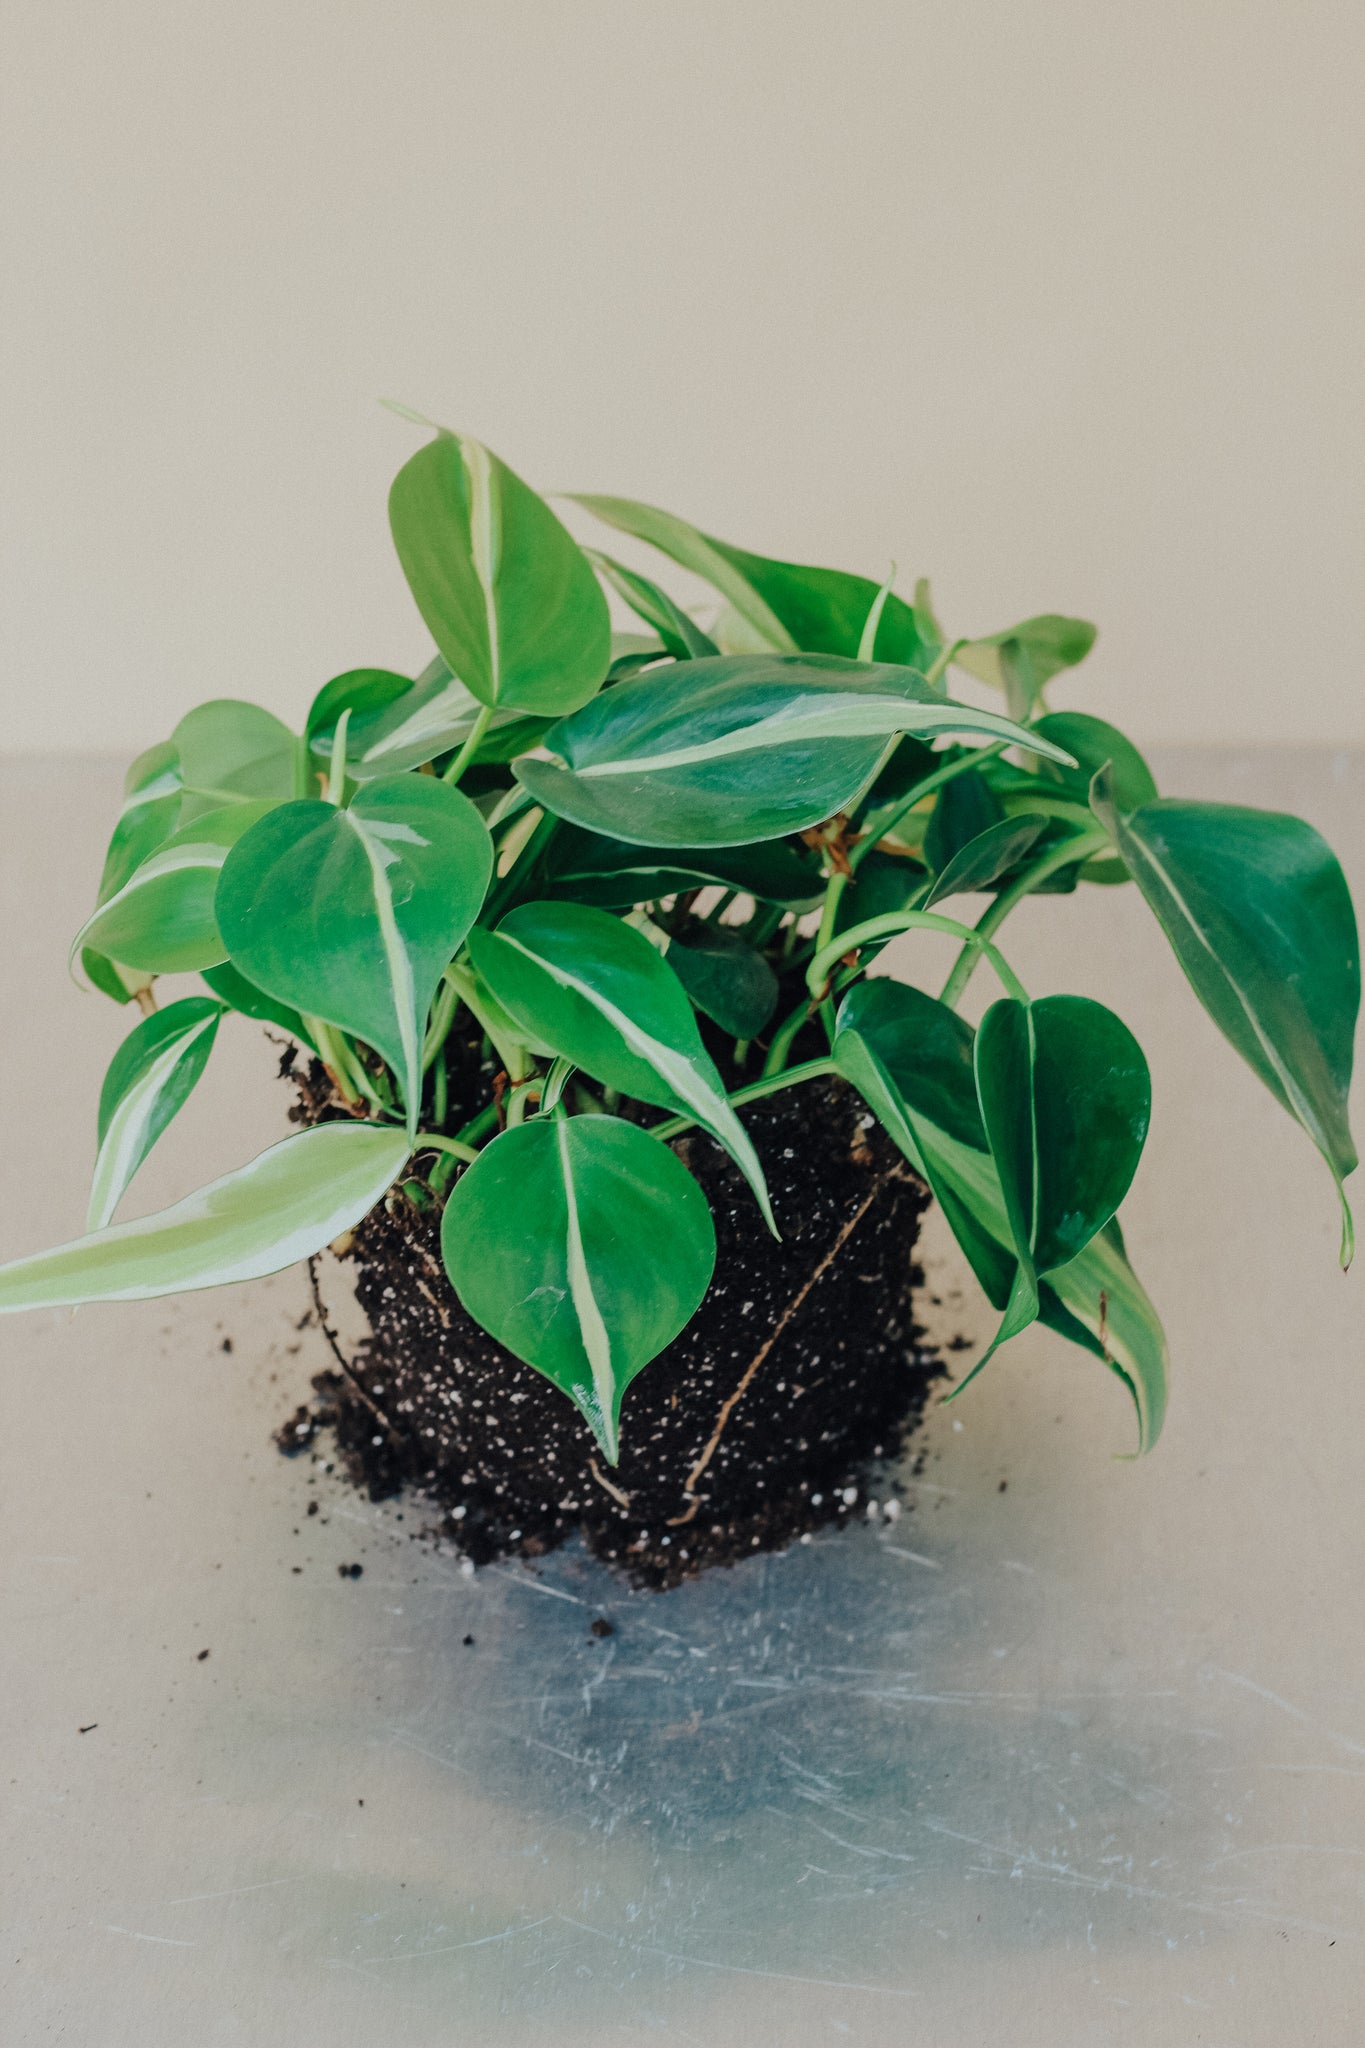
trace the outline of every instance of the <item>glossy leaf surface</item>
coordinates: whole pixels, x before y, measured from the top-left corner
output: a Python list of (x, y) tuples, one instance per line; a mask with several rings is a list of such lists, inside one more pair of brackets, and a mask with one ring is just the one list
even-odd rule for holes
[(195, 971), (220, 963), (228, 953), (217, 924), (214, 903), (220, 872), (232, 846), (274, 807), (269, 801), (242, 801), (205, 814), (181, 828), (139, 865), (122, 888), (94, 913), (75, 941), (75, 947), (92, 947), (118, 961), (156, 973)]
[(410, 1127), (414, 1131), (420, 1102), (422, 1045), (428, 1008), (435, 989), (482, 903), (492, 865), (492, 844), (478, 811), (457, 791), (430, 776), (404, 775), (368, 783), (348, 810), (309, 799), (272, 811), (235, 850), (218, 887), (218, 915), (232, 962), (249, 981), (305, 1015), (317, 1015), (365, 1040), (385, 1057), (402, 1082)]
[(203, 1072), (214, 1042), (224, 1005), (212, 998), (188, 997), (144, 1018), (117, 1049), (105, 1076), (98, 1112), (98, 1146), (86, 1227), (95, 1232), (110, 1222), (124, 1191), (160, 1135), (186, 1101)]
[(315, 1254), (368, 1213), (399, 1173), (409, 1152), (406, 1137), (399, 1128), (352, 1122), (332, 1122), (293, 1135), (170, 1208), (147, 1217), (110, 1226), (71, 1243), (0, 1266), (0, 1313), (105, 1300), (136, 1300), (259, 1278)]
[(923, 907), (927, 908), (955, 894), (985, 890), (1007, 872), (1035, 843), (1047, 829), (1049, 821), (1045, 816), (1026, 813), (1001, 819), (963, 846), (948, 862), (936, 879)]
[(541, 714), (564, 713), (589, 698), (604, 680), (611, 655), (607, 603), (586, 558), (551, 509), (490, 451), (472, 439), (443, 432), (416, 453), (396, 477), (390, 496), (390, 518), (395, 546), (414, 598), (439, 650), (454, 673), (482, 704)]
[(1112, 768), (1112, 798), (1121, 810), (1132, 810), (1158, 797), (1158, 788), (1151, 770), (1138, 748), (1115, 726), (1088, 713), (1072, 712), (1049, 713), (1035, 722), (1032, 730), (1072, 753), (1078, 765), (1072, 769), (1049, 763), (1045, 772), (1081, 804), (1087, 804), (1092, 777), (1109, 763)]
[(755, 1039), (770, 1021), (777, 1004), (779, 987), (776, 975), (762, 954), (746, 943), (738, 931), (702, 923), (690, 926), (684, 938), (671, 941), (665, 958), (695, 1005), (731, 1036), (742, 1041)]
[(1347, 1116), (1360, 990), (1359, 941), (1349, 891), (1334, 854), (1314, 828), (1293, 816), (1238, 806), (1159, 799), (1126, 816), (1115, 802), (1111, 778), (1096, 777), (1093, 800), (1202, 1004), (1224, 1035), (1311, 1138), (1333, 1172), (1343, 1209), (1342, 1263), (1349, 1263), (1353, 1233), (1341, 1182), (1358, 1163)]
[[(780, 652), (808, 651), (854, 657), (862, 632), (879, 587), (875, 580), (841, 571), (787, 563), (756, 555), (711, 537), (674, 515), (633, 500), (580, 494), (575, 500), (606, 523), (652, 545), (717, 588), (750, 629), (758, 645)], [(878, 661), (925, 668), (934, 654), (920, 634), (913, 608), (891, 592), (887, 598), (877, 632), (875, 654)]]
[(555, 1117), (529, 1121), (495, 1139), (454, 1185), (442, 1222), (442, 1251), (451, 1283), (467, 1311), (494, 1338), (561, 1388), (582, 1412), (608, 1461), (618, 1459), (620, 1400), (631, 1380), (686, 1324), (704, 1296), (716, 1260), (714, 1229), (703, 1192), (670, 1150), (635, 1126), (612, 1116)]
[[(1006, 1309), (1020, 1269), (995, 1161), (987, 1148), (974, 1079), (973, 1032), (956, 1014), (919, 991), (886, 980), (856, 984), (840, 1007), (834, 1050), (835, 1060), (933, 1191), (988, 1298), (999, 1311)], [(1050, 1273), (1038, 1288), (1039, 1316), (1073, 1341), (1088, 1333), (1091, 1348), (1122, 1378), (1135, 1405), (1142, 1450), (1154, 1444), (1165, 1412), (1168, 1368), (1166, 1343), (1159, 1320), (1126, 1260), (1115, 1223), (1100, 1229), (1080, 1255)]]
[(589, 829), (651, 845), (741, 845), (804, 829), (851, 804), (873, 778), (888, 739), (897, 732), (950, 733), (1043, 746), (1006, 718), (938, 698), (912, 670), (819, 657), (747, 657), (678, 663), (615, 687), (549, 732), (544, 743), (552, 759), (523, 758), (514, 771), (539, 804)]
[(812, 850), (791, 840), (777, 840), (734, 848), (651, 848), (593, 833), (562, 821), (534, 878), (541, 885), (531, 893), (545, 895), (565, 893), (583, 902), (607, 908), (629, 906), (712, 885), (738, 889), (764, 901), (805, 908), (818, 901), (823, 888), (820, 859)]
[(513, 1019), (586, 1072), (626, 1096), (690, 1116), (721, 1143), (744, 1172), (771, 1227), (772, 1220), (763, 1172), (748, 1136), (727, 1101), (721, 1078), (703, 1045), (692, 1008), (677, 976), (640, 932), (597, 909), (569, 903), (529, 903), (509, 913), (494, 933), (479, 929), (470, 934), (470, 951), (481, 976)]

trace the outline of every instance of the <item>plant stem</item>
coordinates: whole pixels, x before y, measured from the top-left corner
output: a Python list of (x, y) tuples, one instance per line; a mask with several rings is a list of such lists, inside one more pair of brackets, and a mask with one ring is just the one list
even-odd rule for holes
[(494, 707), (486, 704), (481, 709), (468, 736), (455, 757), (444, 772), (443, 779), (449, 786), (456, 786), (475, 755), (486, 733), (493, 716)]
[(933, 685), (941, 681), (960, 648), (968, 643), (960, 638), (947, 644), (940, 652), (925, 677), (926, 682)]
[(437, 1133), (419, 1132), (414, 1143), (414, 1152), (429, 1149), (453, 1156), (468, 1163), (474, 1162), (480, 1155), (474, 1148), (456, 1139)]
[(444, 1123), (448, 1109), (448, 1071), (443, 1046), (439, 1048), (435, 1068), (435, 1074), (433, 1092), (433, 1112), (435, 1120), (439, 1125)]
[[(835, 1064), (829, 1057), (806, 1062), (772, 1076), (766, 1076), (729, 1094), (727, 1099), (732, 1108), (762, 1098), (785, 1088), (835, 1072)], [(697, 1119), (687, 1116), (680, 1116), (648, 1128), (650, 1135), (666, 1140), (696, 1126)]]
[(965, 946), (983, 951), (989, 959), (1007, 993), (1017, 1000), (1027, 1003), (1028, 998), (1022, 984), (986, 934), (934, 912), (906, 910), (886, 913), (853, 926), (816, 953), (807, 971), (807, 982), (812, 1001), (820, 1001), (830, 972), (844, 955), (875, 939), (914, 929), (934, 930), (961, 939)]
[(763, 1071), (763, 1078), (772, 1078), (783, 1070), (789, 1049), (800, 1029), (811, 1013), (810, 999), (803, 997), (783, 1022), (771, 1040)]
[(468, 1148), (487, 1135), (497, 1124), (497, 1105), (490, 1103), (456, 1133), (456, 1141)]
[(1098, 829), (1090, 833), (1079, 834), (1051, 849), (999, 894), (977, 923), (970, 942), (965, 944), (941, 992), (939, 1000), (955, 1008), (986, 944), (1020, 900), (1060, 868), (1100, 852), (1110, 845), (1109, 836)]
[(423, 1072), (431, 1066), (448, 1035), (459, 999), (459, 991), (449, 979), (444, 978), (433, 1005), (423, 1048)]

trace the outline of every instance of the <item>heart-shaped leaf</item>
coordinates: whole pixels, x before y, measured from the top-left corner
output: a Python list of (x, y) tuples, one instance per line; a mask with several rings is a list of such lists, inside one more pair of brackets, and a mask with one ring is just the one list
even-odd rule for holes
[(988, 1010), (975, 1037), (974, 1062), (982, 1119), (999, 1178), (1018, 1269), (999, 1334), (975, 1369), (979, 1371), (996, 1348), (1034, 1319), (1039, 1311), (1038, 1277), (1072, 1261), (1115, 1213), (1133, 1178), (1150, 1121), (1150, 1077), (1142, 1051), (1124, 1023), (1100, 1003), (1060, 994), (1030, 1004), (1004, 997)]
[(1111, 794), (1119, 809), (1129, 811), (1157, 798), (1158, 790), (1152, 771), (1136, 746), (1116, 726), (1089, 714), (1068, 711), (1049, 714), (1035, 721), (1032, 730), (1072, 753), (1078, 765), (1070, 769), (1049, 763), (1046, 773), (1080, 804), (1088, 804), (1090, 785), (1095, 774), (1109, 763), (1112, 770)]
[(87, 1229), (98, 1232), (110, 1221), (122, 1195), (150, 1150), (196, 1086), (211, 1052), (224, 1005), (212, 998), (188, 997), (144, 1018), (120, 1045), (105, 1075), (98, 1112), (98, 1149), (87, 1216)]
[(207, 701), (187, 714), (176, 727), (171, 739), (177, 753), (184, 795), (180, 822), (185, 823), (228, 804), (264, 800), (281, 803), (294, 795), (299, 745), (291, 731), (268, 711), (247, 701), (227, 699)]
[(458, 791), (429, 776), (399, 775), (367, 784), (348, 810), (310, 799), (275, 809), (234, 851), (218, 886), (217, 911), (231, 961), (253, 984), (306, 1015), (316, 1015), (364, 1040), (386, 1059), (402, 1083), (410, 1131), (415, 1132), (420, 1105), (423, 1039), (428, 1009), (437, 984), (482, 904), (492, 866), (492, 844), (478, 812)]
[[(1018, 1282), (1019, 1266), (996, 1165), (988, 1149), (974, 1079), (972, 1031), (955, 1013), (918, 990), (885, 980), (856, 984), (840, 1007), (834, 1050), (835, 1061), (931, 1188), (988, 1298), (997, 1310), (1005, 1309)], [(1082, 1341), (1123, 1379), (1136, 1408), (1142, 1450), (1155, 1442), (1165, 1410), (1168, 1364), (1164, 1334), (1150, 1302), (1131, 1272), (1114, 1222), (1097, 1232), (1082, 1253), (1038, 1283), (1039, 1318), (1073, 1341)]]
[(658, 633), (662, 647), (676, 659), (691, 659), (713, 656), (720, 652), (715, 643), (666, 592), (647, 578), (593, 549), (584, 549), (585, 554), (599, 574), (636, 613)]
[[(102, 905), (121, 888), (140, 864), (174, 832), (179, 821), (182, 795), (179, 761), (175, 747), (167, 741), (147, 750), (133, 762), (125, 778), (124, 801), (107, 850), (96, 905)], [(145, 970), (125, 969), (92, 948), (84, 948), (80, 965), (90, 981), (119, 1003), (127, 1002), (139, 989), (150, 987), (152, 978)]]
[(409, 1151), (405, 1134), (395, 1127), (347, 1121), (327, 1123), (288, 1137), (251, 1161), (162, 1212), (104, 1228), (71, 1243), (0, 1266), (0, 1313), (109, 1300), (137, 1300), (260, 1278), (315, 1254), (368, 1213), (400, 1172)]
[(620, 1399), (631, 1380), (687, 1324), (709, 1286), (715, 1259), (714, 1227), (702, 1190), (668, 1148), (620, 1118), (592, 1115), (569, 1118), (560, 1113), (510, 1129), (487, 1147), (454, 1185), (442, 1222), (442, 1251), (451, 1283), (468, 1313), (501, 1344), (558, 1385), (583, 1413), (608, 1461), (618, 1461)]
[(983, 891), (1008, 871), (1048, 828), (1049, 820), (1035, 812), (1007, 817), (989, 827), (954, 854), (937, 878), (923, 905), (926, 909), (955, 894)]
[(1354, 1233), (1342, 1183), (1358, 1163), (1347, 1114), (1360, 990), (1359, 944), (1350, 893), (1336, 858), (1318, 832), (1297, 817), (1239, 806), (1158, 799), (1125, 816), (1116, 799), (1113, 777), (1102, 774), (1094, 780), (1092, 804), (1162, 926), (1195, 993), (1223, 1034), (1310, 1137), (1331, 1169), (1342, 1204), (1342, 1265), (1349, 1264)]
[(268, 801), (232, 803), (184, 825), (143, 861), (115, 894), (93, 914), (74, 941), (72, 950), (90, 947), (119, 962), (155, 974), (200, 970), (220, 963), (228, 955), (214, 913), (215, 892), (224, 862), (237, 841), (276, 807)]
[(346, 740), (348, 756), (362, 756), (373, 738), (390, 721), (387, 716), (396, 702), (411, 697), (417, 687), (412, 679), (384, 669), (361, 668), (342, 673), (327, 683), (314, 699), (305, 724), (305, 740), (312, 754), (323, 763), (329, 759), (336, 729), (343, 712), (350, 712)]
[(1038, 703), (1044, 686), (1054, 675), (1083, 661), (1097, 638), (1096, 627), (1083, 620), (1050, 614), (1036, 616), (995, 634), (967, 642), (956, 650), (953, 661), (977, 678), (1004, 691), (1011, 715), (1026, 719)]
[(583, 553), (549, 507), (491, 452), (473, 439), (442, 432), (409, 460), (393, 483), (389, 509), (394, 542), (413, 596), (443, 658), (481, 704), (540, 714), (561, 714), (582, 703), (602, 685), (610, 658), (610, 624), (605, 598)]
[(722, 1080), (704, 1047), (690, 1003), (676, 975), (642, 933), (601, 911), (581, 904), (527, 903), (510, 912), (494, 933), (479, 929), (470, 934), (470, 951), (481, 976), (513, 1019), (593, 1077), (627, 1096), (692, 1117), (728, 1150), (751, 1184), (769, 1227), (775, 1231), (762, 1169), (749, 1138), (727, 1100)]
[(1007, 719), (939, 698), (912, 669), (849, 662), (833, 657), (744, 656), (676, 663), (613, 688), (549, 731), (544, 740), (551, 759), (523, 758), (514, 765), (518, 778), (543, 807), (591, 830), (653, 846), (742, 845), (799, 831), (851, 805), (872, 780), (889, 738), (900, 732), (970, 735), (1050, 749)]
[(695, 1005), (730, 1035), (739, 1040), (752, 1040), (761, 1033), (773, 1015), (780, 994), (777, 978), (764, 956), (748, 944), (739, 932), (723, 926), (702, 923), (689, 926), (684, 939), (673, 938), (664, 956)]
[[(841, 571), (786, 563), (750, 553), (710, 537), (676, 516), (636, 501), (598, 495), (578, 495), (575, 500), (604, 522), (658, 548), (682, 567), (712, 583), (746, 624), (757, 645), (779, 652), (809, 651), (853, 657), (858, 653), (861, 635), (880, 586), (871, 579)], [(889, 593), (876, 631), (875, 656), (881, 661), (927, 669), (938, 650), (921, 634), (913, 607)]]

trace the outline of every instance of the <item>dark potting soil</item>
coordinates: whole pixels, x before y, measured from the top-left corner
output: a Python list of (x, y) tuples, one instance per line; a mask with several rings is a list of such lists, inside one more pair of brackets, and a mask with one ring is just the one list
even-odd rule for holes
[[(921, 1413), (939, 1366), (913, 1321), (914, 1247), (928, 1195), (853, 1091), (833, 1079), (759, 1101), (744, 1116), (766, 1174), (782, 1241), (767, 1233), (747, 1184), (722, 1149), (700, 1132), (675, 1142), (711, 1202), (719, 1247), (714, 1282), (693, 1321), (632, 1383), (622, 1402), (620, 1465), (607, 1468), (577, 1410), (544, 1377), (505, 1351), (463, 1312), (440, 1262), (440, 1216), (396, 1191), (358, 1227), (345, 1254), (371, 1333), (356, 1356), (314, 1380), (318, 1400), (279, 1430), (281, 1449), (299, 1451), (330, 1426), (349, 1477), (377, 1500), (410, 1486), (443, 1512), (443, 1529), (476, 1564), (514, 1553), (534, 1557), (579, 1531), (590, 1549), (643, 1584), (664, 1588), (712, 1564), (783, 1546), (821, 1523), (857, 1512), (858, 1474), (873, 1459), (893, 1456)], [(325, 1113), (326, 1077), (298, 1072), (301, 1121)]]

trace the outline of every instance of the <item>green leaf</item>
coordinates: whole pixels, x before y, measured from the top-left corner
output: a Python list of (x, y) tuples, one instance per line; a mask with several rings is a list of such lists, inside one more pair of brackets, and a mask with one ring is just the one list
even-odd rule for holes
[[(142, 861), (171, 835), (179, 821), (182, 791), (176, 747), (165, 741), (146, 751), (133, 762), (125, 777), (124, 800), (107, 850), (96, 905), (103, 904), (121, 888)], [(144, 970), (124, 969), (90, 947), (82, 950), (81, 965), (90, 982), (118, 1002), (126, 1003), (138, 990), (150, 987), (152, 978)]]
[(593, 831), (651, 846), (741, 845), (797, 832), (851, 805), (874, 777), (889, 738), (900, 732), (973, 735), (1050, 749), (1007, 719), (939, 698), (912, 669), (847, 662), (834, 657), (741, 656), (677, 663), (615, 687), (549, 731), (544, 742), (553, 759), (525, 758), (514, 764), (517, 777), (542, 806)]
[(656, 630), (663, 648), (677, 660), (715, 656), (719, 651), (715, 643), (662, 588), (604, 554), (592, 549), (583, 552), (599, 574), (636, 613)]
[(408, 1153), (406, 1136), (395, 1127), (334, 1121), (288, 1137), (250, 1162), (160, 1213), (103, 1229), (63, 1246), (0, 1266), (0, 1312), (110, 1300), (136, 1300), (259, 1278), (318, 1252), (372, 1209), (401, 1170)]
[[(711, 582), (748, 626), (758, 645), (786, 654), (800, 650), (854, 657), (879, 585), (869, 578), (829, 569), (791, 564), (752, 554), (707, 535), (674, 515), (638, 502), (614, 497), (579, 494), (574, 500), (604, 522), (658, 548), (681, 566)], [(924, 669), (933, 658), (919, 630), (913, 608), (890, 593), (878, 627), (875, 650), (877, 660)]]
[(625, 1095), (693, 1118), (726, 1148), (751, 1184), (766, 1220), (776, 1236), (762, 1169), (746, 1132), (728, 1103), (721, 1078), (704, 1047), (690, 1003), (677, 977), (642, 933), (601, 911), (581, 904), (527, 903), (510, 912), (494, 933), (479, 929), (470, 934), (470, 950), (479, 973), (501, 1004), (522, 1027), (601, 1082)]
[(1126, 816), (1116, 802), (1112, 776), (1100, 774), (1093, 785), (1092, 803), (1156, 916), (1198, 998), (1221, 1031), (1318, 1147), (1334, 1176), (1342, 1206), (1342, 1264), (1350, 1264), (1354, 1231), (1342, 1184), (1358, 1163), (1347, 1114), (1360, 990), (1359, 940), (1349, 890), (1333, 852), (1314, 828), (1296, 817), (1238, 806), (1158, 798)]
[(602, 908), (624, 908), (712, 885), (737, 889), (762, 901), (805, 909), (818, 902), (824, 890), (820, 859), (811, 849), (784, 838), (736, 848), (651, 848), (596, 834), (561, 821), (523, 893), (546, 897), (562, 893)]
[[(973, 1032), (954, 1012), (916, 989), (881, 979), (855, 985), (840, 1007), (834, 1047), (835, 1061), (930, 1187), (994, 1308), (1005, 1309), (1019, 1270), (997, 1169), (988, 1149), (973, 1077)], [(1109, 1223), (1067, 1264), (1052, 1270), (1038, 1288), (1040, 1319), (1097, 1354), (1122, 1378), (1134, 1402), (1143, 1451), (1155, 1442), (1165, 1410), (1168, 1364), (1165, 1339), (1155, 1312), (1127, 1263), (1116, 1223)]]
[(984, 891), (1005, 874), (1035, 843), (1048, 828), (1049, 820), (1043, 815), (1026, 813), (1005, 818), (983, 831), (954, 854), (937, 878), (923, 905), (926, 909), (955, 894)]
[(752, 1040), (762, 1032), (776, 1009), (779, 992), (777, 978), (767, 960), (744, 940), (739, 932), (723, 926), (702, 923), (690, 925), (685, 940), (672, 939), (664, 956), (695, 1005), (731, 1036), (739, 1040)]
[(1116, 1211), (1132, 1181), (1150, 1121), (1150, 1078), (1142, 1051), (1124, 1023), (1100, 1003), (1060, 994), (1027, 1004), (1005, 997), (988, 1010), (976, 1035), (974, 1061), (981, 1115), (999, 1177), (1018, 1271), (1000, 1332), (975, 1369), (979, 1371), (996, 1348), (1034, 1319), (1039, 1311), (1038, 1277), (1073, 1260)]
[(182, 824), (229, 804), (267, 800), (280, 803), (294, 795), (298, 742), (285, 725), (262, 707), (239, 700), (209, 700), (188, 713), (175, 728), (171, 741), (177, 753), (184, 793), (181, 815)]
[(608, 1461), (618, 1459), (620, 1405), (626, 1386), (686, 1325), (705, 1294), (714, 1267), (715, 1237), (709, 1210), (699, 1186), (668, 1148), (621, 1118), (562, 1115), (527, 1122), (495, 1139), (457, 1181), (448, 1200), (442, 1224), (442, 1251), (451, 1283), (468, 1313), (499, 1342), (562, 1389), (582, 1412)]
[(979, 769), (971, 768), (957, 775), (937, 792), (923, 842), (923, 857), (935, 872), (944, 871), (958, 854), (1005, 815), (1001, 801), (993, 785)]
[(1121, 810), (1132, 810), (1156, 798), (1159, 792), (1152, 771), (1135, 745), (1116, 727), (1102, 719), (1080, 712), (1057, 712), (1038, 719), (1032, 729), (1073, 755), (1078, 765), (1071, 769), (1048, 763), (1046, 773), (1081, 804), (1088, 804), (1090, 787), (1094, 775), (1108, 763), (1113, 771), (1113, 799)]
[(583, 553), (549, 507), (492, 453), (473, 439), (442, 432), (409, 460), (393, 483), (389, 509), (394, 542), (412, 594), (444, 659), (481, 704), (540, 714), (561, 714), (582, 703), (602, 685), (610, 659), (610, 627), (606, 601)]
[(213, 992), (231, 1009), (254, 1020), (275, 1025), (311, 1051), (317, 1051), (313, 1039), (298, 1012), (289, 1006), (278, 1002), (250, 982), (227, 960), (218, 965), (202, 970), (202, 978)]
[(385, 1058), (402, 1082), (410, 1132), (414, 1132), (420, 1106), (423, 1038), (428, 1008), (440, 978), (480, 908), (492, 869), (492, 843), (477, 810), (459, 792), (430, 776), (398, 775), (367, 784), (348, 810), (308, 799), (272, 811), (234, 851), (218, 885), (217, 910), (228, 952), (237, 970), (275, 999), (363, 1038)]
[(1040, 700), (1042, 689), (1054, 675), (1083, 661), (1097, 638), (1096, 627), (1083, 620), (1048, 614), (1036, 616), (1001, 632), (962, 644), (954, 654), (953, 661), (977, 678), (1004, 691), (1011, 715), (1027, 719)]
[(209, 1058), (224, 1005), (210, 998), (188, 997), (144, 1018), (120, 1045), (106, 1073), (99, 1104), (97, 1156), (87, 1217), (87, 1229), (98, 1231), (110, 1221), (122, 1195), (148, 1153), (195, 1087)]
[(224, 860), (237, 841), (275, 807), (270, 800), (232, 803), (185, 824), (140, 864), (120, 889), (91, 916), (73, 943), (72, 951), (89, 946), (119, 962), (157, 974), (199, 970), (219, 964), (228, 955), (214, 915), (215, 892)]
[(399, 699), (411, 697), (416, 687), (412, 679), (384, 669), (360, 668), (342, 673), (328, 682), (314, 699), (305, 724), (305, 740), (312, 754), (322, 761), (329, 760), (336, 728), (344, 711), (351, 713), (347, 731), (347, 754), (360, 757), (387, 721), (385, 716)]

